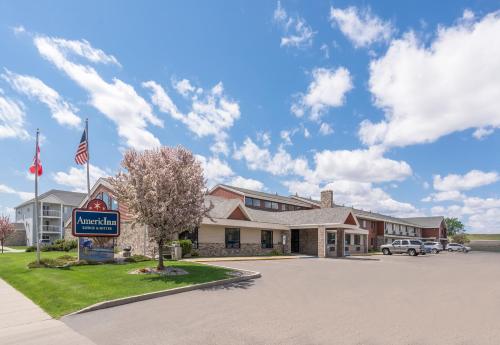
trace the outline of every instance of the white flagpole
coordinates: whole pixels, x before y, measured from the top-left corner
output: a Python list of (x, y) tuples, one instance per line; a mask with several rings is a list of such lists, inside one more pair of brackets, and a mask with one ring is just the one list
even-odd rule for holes
[(88, 197), (88, 201), (90, 201), (90, 181), (89, 174), (90, 176), (89, 169), (89, 163), (90, 159), (89, 150), (89, 143), (88, 124), (88, 117), (86, 120), (86, 127), (85, 132), (86, 130), (87, 151), (87, 161), (86, 165), (87, 169), (87, 183)]
[(40, 264), (40, 236), (39, 221), (38, 188), (38, 178), (39, 160), (39, 156), (38, 152), (39, 148), (39, 129), (37, 129), (36, 136), (35, 159), (35, 230), (37, 245), (36, 243), (37, 249), (37, 263)]

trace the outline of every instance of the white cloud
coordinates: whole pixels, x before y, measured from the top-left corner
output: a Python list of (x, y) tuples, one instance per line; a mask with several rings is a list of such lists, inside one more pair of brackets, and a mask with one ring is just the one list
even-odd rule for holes
[(475, 137), (482, 137), (493, 129), (500, 127), (500, 58), (500, 16), (500, 12), (494, 12), (477, 21), (461, 21), (450, 27), (439, 26), (435, 39), (427, 46), (411, 32), (396, 40), (392, 41), (388, 50), (384, 56), (371, 62), (369, 87), (377, 106), (385, 111), (385, 119), (377, 123), (366, 120), (361, 125), (359, 133), (361, 140), (367, 145), (380, 144), (387, 146), (402, 146), (433, 142), (443, 136), (468, 129), (481, 129), (475, 132)]
[(306, 158), (292, 158), (290, 154), (280, 145), (276, 153), (272, 154), (267, 148), (259, 148), (250, 138), (246, 138), (242, 146), (235, 148), (233, 157), (238, 160), (245, 160), (248, 167), (252, 170), (262, 170), (270, 173), (274, 175), (286, 175), (290, 174), (301, 175), (308, 175), (310, 172)]
[(432, 193), (428, 196), (422, 199), (422, 201), (427, 202), (433, 202), (452, 201), (456, 201), (464, 199), (465, 197), (461, 192), (454, 190), (450, 190), (452, 191), (441, 191), (443, 192)]
[(328, 135), (332, 134), (334, 132), (333, 129), (330, 124), (324, 122), (320, 124), (319, 133), (325, 136)]
[(26, 130), (24, 106), (22, 104), (4, 96), (0, 92), (0, 139), (13, 138), (28, 139), (29, 135)]
[(340, 67), (335, 70), (323, 68), (317, 68), (312, 71), (313, 79), (308, 88), (307, 94), (298, 93), (296, 102), (292, 105), (291, 110), (296, 116), (300, 117), (307, 113), (312, 120), (318, 120), (329, 108), (342, 106), (345, 102), (345, 94), (353, 88), (352, 78), (348, 70), (344, 67)]
[(314, 157), (316, 165), (314, 173), (314, 178), (321, 181), (346, 180), (361, 182), (384, 182), (396, 180), (402, 180), (411, 175), (412, 171), (411, 167), (404, 161), (396, 161), (383, 157), (383, 151), (375, 147), (368, 148), (370, 149), (356, 150), (324, 150), (316, 153)]
[(227, 162), (222, 160), (216, 156), (207, 158), (201, 155), (196, 155), (196, 157), (202, 166), (207, 184), (209, 188), (221, 183), (255, 190), (264, 190), (264, 184), (257, 180), (241, 177), (236, 175)]
[(273, 16), (275, 22), (280, 25), (283, 31), (284, 35), (281, 39), (280, 46), (289, 46), (298, 48), (302, 48), (311, 46), (315, 33), (303, 18), (298, 16), (294, 17), (289, 16), (286, 11), (281, 5), (279, 0)]
[(188, 129), (199, 137), (213, 136), (216, 142), (211, 148), (213, 152), (227, 154), (229, 150), (226, 141), (228, 136), (227, 130), (231, 128), (236, 120), (240, 117), (240, 109), (238, 103), (228, 98), (225, 94), (222, 81), (215, 85), (211, 90), (203, 91), (200, 95), (193, 98), (190, 111), (185, 115), (179, 111), (177, 107), (168, 95), (162, 86), (153, 81), (143, 83), (144, 87), (152, 90), (152, 102), (158, 107), (160, 111), (167, 113), (175, 119), (184, 123)]
[(227, 183), (228, 184), (232, 186), (243, 188), (260, 191), (265, 189), (264, 188), (264, 184), (260, 181), (253, 179), (248, 178), (244, 178), (240, 176), (236, 176)]
[(468, 190), (497, 182), (500, 178), (497, 172), (485, 172), (478, 170), (472, 170), (464, 175), (452, 174), (442, 177), (439, 175), (435, 175), (433, 181), (434, 189), (441, 191), (459, 191)]
[(138, 95), (132, 86), (116, 78), (110, 83), (106, 82), (91, 66), (77, 63), (70, 61), (69, 55), (75, 54), (94, 63), (114, 64), (119, 65), (118, 61), (113, 56), (105, 54), (102, 50), (92, 48), (87, 40), (74, 41), (44, 36), (35, 36), (34, 42), (40, 54), (88, 92), (90, 97), (90, 104), (116, 124), (119, 136), (125, 139), (128, 146), (138, 149), (144, 149), (160, 146), (160, 140), (147, 130), (148, 123), (162, 128), (163, 124), (153, 113), (150, 105), (143, 98)]
[(26, 32), (26, 30), (24, 26), (20, 25), (14, 27), (12, 27), (12, 31), (13, 29), (14, 34), (18, 35)]
[(2, 184), (0, 184), (0, 193), (11, 194), (18, 196), (22, 201), (26, 201), (32, 199), (34, 196), (34, 194), (35, 193), (18, 191), (6, 185)]
[(180, 94), (185, 97), (192, 93), (196, 91), (196, 88), (192, 85), (188, 79), (183, 79), (179, 81), (173, 81), (173, 86), (177, 91)]
[(473, 133), (473, 137), (474, 137), (479, 140), (483, 139), (488, 136), (494, 133), (494, 128), (490, 127), (486, 127), (484, 128), (480, 128), (476, 129)]
[(334, 197), (334, 202), (338, 205), (342, 205), (349, 206), (364, 210), (402, 217), (407, 216), (416, 216), (422, 214), (412, 204), (395, 200), (388, 194), (380, 188), (374, 186), (370, 183), (356, 182), (343, 180), (339, 180), (331, 183), (321, 185), (306, 181), (287, 181), (283, 183), (293, 195), (296, 193), (302, 196), (309, 197), (319, 200), (321, 190), (329, 189), (333, 191)]
[(53, 89), (37, 78), (30, 76), (17, 74), (7, 70), (6, 72), (0, 76), (9, 83), (15, 90), (32, 98), (35, 98), (46, 105), (52, 111), (52, 116), (59, 124), (77, 128), (81, 123), (81, 119), (75, 114), (79, 110), (71, 104), (67, 102)]
[(306, 128), (304, 128), (304, 137), (306, 138), (310, 138), (311, 135), (308, 129)]
[[(71, 167), (68, 172), (61, 171), (54, 173), (52, 177), (55, 182), (60, 185), (71, 188), (72, 191), (87, 193), (87, 183), (86, 166), (80, 167)], [(91, 188), (99, 178), (103, 177), (107, 177), (113, 174), (109, 171), (104, 170), (94, 165), (90, 164), (89, 166), (90, 184)]]
[(331, 7), (330, 12), (330, 18), (332, 25), (336, 24), (345, 36), (353, 43), (356, 48), (362, 47), (366, 47), (376, 42), (381, 42), (388, 41), (392, 35), (394, 31), (392, 24), (388, 21), (384, 21), (372, 13), (370, 8), (359, 9), (353, 6), (343, 9)]
[(325, 59), (329, 59), (330, 57), (330, 52), (329, 48), (327, 44), (323, 43), (320, 48), (321, 51), (323, 52), (324, 56)]
[(257, 135), (257, 140), (261, 142), (263, 146), (267, 147), (268, 146), (271, 144), (271, 136), (270, 132), (266, 131), (258, 131), (256, 137)]
[(286, 145), (291, 145), (293, 144), (292, 140), (292, 136), (299, 130), (296, 128), (294, 129), (288, 130), (284, 130), (280, 131), (280, 136), (283, 141), (283, 144)]

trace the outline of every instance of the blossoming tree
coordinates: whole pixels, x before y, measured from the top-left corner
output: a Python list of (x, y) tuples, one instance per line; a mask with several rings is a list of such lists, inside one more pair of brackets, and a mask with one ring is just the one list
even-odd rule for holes
[(10, 222), (10, 220), (9, 216), (2, 216), (4, 215), (0, 216), (0, 235), (1, 251), (3, 254), (4, 250), (4, 243), (7, 238), (15, 231), (14, 225)]
[(159, 255), (158, 270), (164, 269), (163, 256), (163, 247), (167, 241), (175, 239), (180, 232), (198, 227), (208, 210), (204, 203), (205, 182), (201, 165), (190, 151), (182, 147), (177, 147), (165, 147), (139, 152), (135, 150), (130, 150), (126, 152), (121, 164), (125, 171), (118, 173), (112, 180), (118, 201), (127, 205), (130, 213), (136, 223), (147, 225), (150, 240), (157, 243)]

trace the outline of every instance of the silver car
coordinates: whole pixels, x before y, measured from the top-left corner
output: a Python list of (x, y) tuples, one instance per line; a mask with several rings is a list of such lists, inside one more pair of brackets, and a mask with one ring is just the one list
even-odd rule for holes
[(463, 244), (453, 243), (449, 243), (447, 246), (447, 250), (450, 252), (461, 252), (468, 253), (471, 249), (470, 247), (462, 245)]
[(385, 255), (399, 254), (406, 253), (411, 256), (416, 256), (420, 254), (426, 255), (425, 248), (422, 242), (418, 240), (408, 240), (404, 239), (402, 240), (395, 240), (390, 244), (382, 245), (381, 248), (382, 253)]
[(424, 244), (425, 248), (431, 252), (432, 254), (436, 254), (442, 251), (443, 249), (443, 247), (441, 243), (439, 242), (425, 242)]

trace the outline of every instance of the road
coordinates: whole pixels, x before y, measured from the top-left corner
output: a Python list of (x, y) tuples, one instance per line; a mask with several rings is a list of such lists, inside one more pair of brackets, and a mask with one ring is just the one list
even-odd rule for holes
[(498, 344), (500, 337), (500, 253), (448, 253), (415, 257), (399, 256), (381, 257), (381, 261), (360, 261), (318, 258), (270, 261), (234, 262), (223, 264), (241, 268), (260, 271), (263, 278), (241, 285), (190, 292), (64, 318), (65, 324), (99, 344), (360, 344)]

